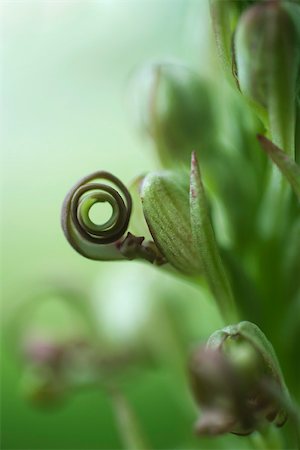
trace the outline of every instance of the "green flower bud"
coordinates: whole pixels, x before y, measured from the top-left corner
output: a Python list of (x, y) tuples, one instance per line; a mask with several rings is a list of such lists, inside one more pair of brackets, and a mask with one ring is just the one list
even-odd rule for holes
[(221, 313), (226, 321), (235, 320), (236, 315), (235, 306), (230, 284), (219, 251), (210, 217), (209, 207), (195, 151), (192, 152), (190, 178), (189, 184), (187, 174), (174, 171), (167, 171), (151, 173), (145, 177), (141, 191), (144, 215), (155, 244), (167, 261), (184, 275), (195, 276), (203, 275), (212, 291)]
[(145, 177), (143, 184), (141, 193), (145, 218), (155, 243), (168, 262), (181, 272), (185, 274), (194, 275), (199, 274), (200, 270), (200, 264), (199, 255), (193, 241), (190, 218), (189, 195), (189, 186), (185, 179), (185, 177), (174, 172), (163, 172), (151, 173)]
[(233, 66), (232, 51), (232, 39), (237, 20), (239, 16), (254, 0), (244, 0), (240, 1), (230, 0), (210, 0), (210, 9), (214, 33), (219, 56), (225, 68), (231, 76)]
[(252, 102), (270, 130), (274, 142), (290, 154), (294, 154), (295, 124), (295, 107), (299, 69), (300, 43), (295, 21), (295, 13), (300, 6), (295, 4), (292, 9), (284, 7), (290, 2), (280, 2), (276, 0), (258, 3), (246, 10), (239, 19), (234, 40), (235, 60), (238, 80), (241, 91)]
[(202, 346), (194, 352), (191, 359), (190, 370), (192, 385), (196, 400), (202, 410), (202, 415), (197, 425), (197, 432), (201, 435), (216, 435), (228, 432), (241, 435), (246, 435), (258, 429), (265, 421), (274, 422), (276, 426), (282, 426), (287, 418), (287, 414), (278, 398), (289, 397), (278, 362), (272, 346), (258, 327), (251, 322), (242, 322), (236, 325), (229, 326), (215, 333), (209, 338), (205, 347)]
[(164, 63), (166, 64), (154, 64), (143, 70), (139, 79), (136, 100), (139, 120), (142, 128), (154, 141), (160, 160), (164, 166), (169, 167), (181, 161), (189, 165), (191, 151), (209, 147), (214, 135), (215, 123), (215, 118), (209, 86), (194, 73), (184, 66)]

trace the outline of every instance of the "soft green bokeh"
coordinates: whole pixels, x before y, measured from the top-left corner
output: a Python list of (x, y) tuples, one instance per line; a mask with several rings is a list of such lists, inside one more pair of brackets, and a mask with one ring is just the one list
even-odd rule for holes
[[(176, 372), (181, 354), (172, 325), (181, 329), (184, 354), (222, 325), (220, 318), (207, 291), (197, 290), (185, 282), (144, 264), (133, 262), (105, 263), (90, 261), (75, 253), (64, 238), (60, 225), (60, 210), (65, 193), (81, 177), (96, 170), (109, 170), (127, 184), (134, 178), (158, 166), (150, 144), (136, 132), (130, 94), (132, 73), (146, 62), (159, 60), (182, 60), (213, 82), (220, 73), (212, 47), (208, 6), (205, 0), (56, 0), (8, 1), (2, 2), (3, 70), (2, 128), (4, 136), (2, 174), (3, 218), (2, 241), (3, 264), (2, 343), (3, 370), (1, 392), (2, 416), (2, 449), (93, 449), (123, 448), (109, 396), (100, 388), (75, 393), (62, 407), (43, 411), (32, 407), (21, 394), (23, 370), (20, 354), (23, 327), (33, 327), (34, 332), (53, 333), (58, 340), (78, 334), (99, 338), (105, 349), (138, 342), (146, 331), (161, 363), (158, 370), (141, 369), (122, 381), (123, 389), (153, 448), (208, 448), (214, 445), (224, 448), (246, 448), (247, 443), (233, 436), (218, 441), (198, 440), (193, 436), (193, 424), (197, 416), (187, 392), (187, 383)], [(215, 86), (217, 96), (221, 91), (224, 106), (219, 108), (220, 119), (227, 134), (220, 137), (230, 149), (244, 138), (228, 114), (227, 91), (221, 83), (221, 75)], [(59, 292), (43, 295), (50, 286), (71, 287), (80, 298), (77, 308), (59, 301)], [(226, 246), (231, 239), (223, 211), (217, 207), (213, 211), (218, 237)], [(239, 100), (232, 94), (231, 102), (239, 107)], [(214, 196), (214, 182), (207, 177)], [(250, 180), (250, 190), (255, 184), (255, 180)]]
[[(6, 449), (66, 449), (119, 448), (121, 444), (109, 399), (102, 391), (93, 390), (74, 395), (65, 407), (52, 411), (41, 411), (30, 406), (20, 394), (21, 363), (18, 359), (17, 341), (13, 325), (19, 316), (26, 313), (28, 299), (45, 284), (65, 283), (90, 294), (97, 306), (99, 325), (113, 341), (130, 336), (156, 298), (153, 286), (164, 285), (165, 293), (174, 284), (169, 278), (147, 266), (135, 263), (95, 263), (77, 255), (64, 239), (59, 222), (62, 201), (67, 191), (78, 178), (97, 169), (110, 170), (125, 182), (155, 167), (156, 163), (148, 143), (143, 141), (135, 132), (128, 84), (132, 71), (145, 62), (163, 58), (184, 59), (198, 66), (201, 46), (203, 55), (208, 54), (209, 39), (202, 39), (208, 27), (207, 2), (180, 0), (163, 0), (34, 1), (26, 0), (2, 2), (3, 68), (2, 128), (4, 133), (2, 174), (3, 218), (2, 241), (3, 263), (3, 367), (1, 397), (2, 409), (2, 447)], [(154, 437), (152, 446), (170, 448), (185, 440), (192, 424), (182, 410), (171, 373), (163, 372), (133, 379), (128, 386), (128, 394), (147, 434)], [(60, 311), (53, 306), (47, 309), (40, 327), (52, 327), (77, 330), (75, 323), (67, 324)], [(198, 324), (191, 309), (187, 314), (194, 323), (195, 337), (213, 331), (214, 323), (207, 327), (200, 315)], [(190, 302), (190, 298), (179, 281), (181, 302)], [(121, 286), (123, 282), (133, 286), (133, 293), (127, 296)], [(143, 305), (146, 289), (153, 291)], [(205, 306), (205, 301), (200, 299), (199, 306)], [(193, 292), (194, 298), (198, 302), (198, 293)]]

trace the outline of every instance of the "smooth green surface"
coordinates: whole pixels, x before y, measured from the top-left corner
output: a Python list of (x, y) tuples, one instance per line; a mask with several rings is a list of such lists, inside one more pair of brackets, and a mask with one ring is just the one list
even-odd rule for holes
[[(43, 411), (28, 405), (20, 392), (21, 362), (16, 351), (18, 344), (13, 328), (18, 315), (28, 316), (26, 304), (36, 290), (43, 290), (44, 284), (67, 285), (89, 294), (108, 319), (99, 319), (100, 311), (96, 313), (97, 328), (119, 342), (142, 323), (149, 305), (141, 306), (145, 295), (143, 286), (133, 287), (138, 278), (140, 284), (149, 275), (146, 266), (134, 265), (129, 268), (127, 263), (104, 265), (82, 258), (67, 244), (60, 227), (60, 211), (63, 198), (74, 183), (83, 176), (96, 170), (109, 170), (127, 183), (156, 165), (151, 146), (136, 134), (131, 102), (130, 81), (133, 70), (150, 59), (159, 59), (166, 56), (177, 59), (194, 48), (198, 52), (199, 45), (208, 46), (198, 38), (203, 28), (190, 37), (189, 22), (197, 22), (194, 12), (207, 19), (206, 7), (184, 0), (144, 1), (137, 0), (58, 2), (26, 1), (22, 2), (6, 1), (2, 2), (3, 66), (3, 86), (2, 113), (4, 124), (2, 187), (4, 219), (2, 236), (3, 272), (3, 371), (1, 379), (1, 404), (2, 410), (1, 445), (2, 449), (72, 449), (121, 448), (121, 443), (109, 399), (102, 391), (94, 390), (74, 395), (61, 410)], [(153, 445), (168, 449), (184, 439), (191, 420), (182, 420), (180, 402), (174, 407), (174, 395), (169, 392), (163, 373), (142, 382), (140, 377), (128, 387), (133, 404), (147, 432), (154, 437)], [(66, 319), (54, 311), (57, 328), (65, 330)], [(134, 291), (126, 299), (118, 286), (130, 278), (125, 292)], [(151, 288), (157, 284), (155, 273), (150, 270)], [(78, 327), (72, 323), (67, 326), (72, 336)], [(197, 53), (189, 57), (197, 63)], [(159, 411), (161, 420), (156, 420)], [(44, 327), (47, 317), (40, 326)]]
[[(259, 147), (255, 134), (264, 131), (240, 96), (227, 85), (216, 57), (207, 3), (203, 0), (129, 0), (56, 1), (27, 0), (2, 2), (3, 68), (3, 95), (2, 102), (3, 134), (2, 195), (3, 199), (2, 264), (2, 306), (1, 447), (8, 450), (119, 449), (124, 447), (109, 395), (102, 385), (70, 394), (65, 404), (49, 410), (36, 408), (25, 398), (24, 381), (28, 364), (23, 352), (29, 338), (51, 338), (57, 344), (73, 339), (86, 339), (98, 345), (103, 354), (141, 347), (149, 359), (145, 365), (137, 364), (128, 373), (115, 376), (152, 449), (232, 448), (236, 449), (249, 448), (250, 440), (228, 435), (215, 441), (195, 437), (193, 429), (198, 413), (188, 388), (187, 365), (189, 352), (223, 324), (208, 288), (199, 284), (199, 289), (182, 278), (144, 263), (91, 261), (76, 253), (65, 239), (60, 224), (61, 206), (66, 193), (82, 177), (97, 170), (109, 170), (128, 186), (138, 177), (152, 170), (161, 170), (152, 143), (135, 129), (134, 72), (153, 60), (183, 61), (201, 75), (210, 86), (216, 121), (213, 142), (201, 150), (199, 160), (216, 238), (244, 319), (256, 321), (273, 345), (283, 366), (288, 386), (297, 396), (300, 368), (298, 360), (299, 324), (299, 265), (295, 249), (299, 248), (299, 222), (289, 223), (281, 240), (267, 240), (261, 232), (257, 218), (269, 162)], [(292, 436), (291, 425), (287, 424), (286, 436)], [(293, 204), (293, 220), (299, 207)], [(291, 312), (285, 316), (287, 303)]]

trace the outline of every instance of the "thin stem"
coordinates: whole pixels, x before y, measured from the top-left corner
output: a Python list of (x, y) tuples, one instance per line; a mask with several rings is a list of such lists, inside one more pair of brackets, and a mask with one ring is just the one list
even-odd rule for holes
[(116, 417), (118, 428), (123, 442), (126, 449), (131, 450), (149, 450), (150, 448), (141, 429), (140, 425), (137, 418), (132, 409), (126, 398), (116, 386), (108, 388), (109, 392), (113, 405)]
[(282, 450), (283, 446), (283, 442), (278, 429), (276, 429), (270, 425), (268, 425), (265, 428), (255, 432), (252, 436), (249, 437), (249, 441), (254, 448), (258, 450)]

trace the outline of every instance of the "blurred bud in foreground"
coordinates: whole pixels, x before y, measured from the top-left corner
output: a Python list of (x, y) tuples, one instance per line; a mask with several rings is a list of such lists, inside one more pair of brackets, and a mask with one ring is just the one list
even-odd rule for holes
[(295, 124), (295, 107), (299, 69), (300, 42), (296, 24), (300, 9), (300, 5), (293, 4), (293, 9), (285, 7), (290, 2), (280, 2), (275, 1), (260, 2), (248, 8), (239, 19), (234, 38), (234, 53), (239, 86), (243, 94), (250, 99), (270, 130), (274, 142), (290, 154), (294, 154)]
[(22, 376), (21, 387), (24, 396), (36, 406), (43, 407), (60, 406), (67, 397), (69, 393), (83, 388), (97, 386), (105, 386), (112, 381), (115, 381), (129, 369), (141, 365), (152, 364), (152, 360), (145, 348), (126, 348), (111, 352), (104, 352), (98, 344), (80, 337), (59, 342), (45, 339), (41, 336), (30, 340), (23, 345), (23, 356), (24, 372)]
[[(287, 416), (278, 400), (279, 397), (288, 395), (277, 359), (272, 346), (258, 327), (251, 322), (242, 322), (236, 325), (230, 326), (214, 333), (208, 340), (206, 345), (199, 348), (193, 353), (189, 367), (193, 391), (196, 400), (202, 411), (202, 415), (196, 426), (196, 430), (199, 435), (219, 435), (229, 432), (240, 435), (247, 435), (259, 428), (266, 421), (273, 422), (279, 427), (285, 423)], [(271, 394), (276, 391), (276, 396)]]
[(142, 129), (153, 139), (161, 162), (166, 167), (174, 166), (178, 161), (189, 164), (191, 150), (205, 149), (210, 146), (215, 133), (215, 114), (213, 110), (213, 103), (209, 85), (190, 70), (184, 66), (168, 63), (162, 64), (153, 64), (144, 69), (137, 78), (134, 94), (138, 118)]
[(34, 338), (36, 339), (31, 338), (24, 341), (23, 347), (23, 354), (26, 360), (34, 363), (40, 365), (44, 364), (48, 364), (54, 366), (58, 366), (63, 357), (63, 347), (60, 345), (55, 343), (50, 340)]
[(61, 405), (65, 399), (66, 392), (66, 388), (62, 380), (56, 377), (49, 371), (44, 368), (38, 367), (40, 368), (28, 368), (23, 374), (21, 382), (21, 388), (23, 396), (32, 404), (37, 407), (48, 408), (56, 407)]
[(44, 339), (31, 338), (23, 343), (23, 356), (25, 364), (25, 370), (22, 379), (21, 387), (24, 395), (28, 400), (36, 406), (45, 407), (53, 407), (61, 404), (65, 396), (66, 390), (65, 381), (63, 375), (63, 366), (65, 350), (63, 345), (53, 341)]

